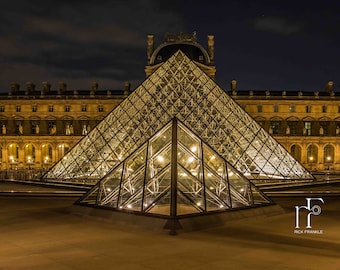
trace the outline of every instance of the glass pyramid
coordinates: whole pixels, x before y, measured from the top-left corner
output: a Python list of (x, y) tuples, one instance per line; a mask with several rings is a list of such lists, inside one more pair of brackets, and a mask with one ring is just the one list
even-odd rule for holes
[[(251, 181), (281, 181), (305, 179), (313, 179), (312, 175), (281, 146), (277, 141), (268, 134), (230, 97), (192, 61), (182, 52), (178, 51), (166, 61), (109, 114), (61, 160), (52, 167), (42, 178), (46, 181), (59, 181), (95, 184), (125, 160), (165, 126), (171, 119), (176, 118), (193, 132), (199, 135), (202, 141), (225, 160), (238, 172)], [(189, 200), (190, 196), (183, 191), (182, 200)], [(178, 170), (184, 173), (186, 169), (184, 165), (179, 164)], [(164, 167), (164, 177), (167, 178), (167, 171)], [(182, 155), (189, 155), (184, 149)], [(185, 181), (181, 184), (185, 191)], [(163, 197), (159, 200), (167, 200), (167, 196)]]
[(98, 206), (124, 211), (141, 212), (145, 214), (172, 217), (177, 217), (238, 208), (242, 208), (271, 203), (272, 202), (248, 180), (183, 124), (175, 118), (114, 168), (77, 202), (78, 204)]

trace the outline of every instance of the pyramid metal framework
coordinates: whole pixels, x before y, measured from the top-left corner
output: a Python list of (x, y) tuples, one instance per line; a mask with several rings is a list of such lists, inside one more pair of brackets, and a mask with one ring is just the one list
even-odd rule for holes
[(248, 180), (184, 125), (175, 118), (174, 119), (142, 145), (109, 173), (78, 201), (77, 204), (103, 207), (120, 211), (139, 212), (147, 215), (162, 216), (166, 217), (170, 220), (177, 220), (181, 217), (217, 212), (233, 209), (250, 207), (271, 204), (271, 201)]
[(284, 181), (308, 179), (312, 180), (313, 176), (297, 161), (249, 115), (190, 59), (183, 52), (179, 51), (165, 62), (112, 111), (85, 137), (43, 176), (43, 180), (95, 184), (102, 178), (116, 169), (125, 160), (158, 132), (175, 117), (195, 134), (199, 134), (199, 139), (219, 155), (240, 174), (252, 181)]

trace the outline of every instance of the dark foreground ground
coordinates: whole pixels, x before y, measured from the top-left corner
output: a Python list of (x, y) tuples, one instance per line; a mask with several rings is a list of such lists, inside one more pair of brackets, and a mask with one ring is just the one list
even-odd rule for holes
[[(143, 269), (147, 270), (160, 269), (197, 269), (269, 269), (340, 269), (340, 196), (324, 197), (325, 203), (322, 207), (321, 215), (312, 217), (313, 230), (323, 230), (323, 234), (294, 234), (295, 218), (294, 205), (306, 205), (305, 197), (274, 197), (275, 201), (284, 208), (285, 214), (268, 217), (261, 217), (231, 222), (222, 227), (191, 232), (181, 232), (176, 236), (169, 236), (166, 231), (162, 232), (144, 229), (132, 228), (71, 214), (66, 210), (75, 202), (76, 197), (39, 197), (9, 196), (0, 196), (0, 270), (15, 269), (53, 270), (88, 269), (129, 269), (134, 270)], [(305, 224), (301, 215), (302, 230)], [(5, 186), (0, 184), (0, 190)]]

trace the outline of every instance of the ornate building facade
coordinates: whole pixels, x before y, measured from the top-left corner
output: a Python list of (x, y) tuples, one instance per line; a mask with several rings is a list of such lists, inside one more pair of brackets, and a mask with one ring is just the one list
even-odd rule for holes
[(236, 91), (236, 81), (233, 88), (229, 93), (264, 129), (276, 139), (298, 160), (307, 168), (313, 171), (340, 171), (340, 97), (332, 91), (328, 92), (320, 92), (266, 91)]
[[(99, 90), (97, 83), (93, 82), (89, 90), (68, 90), (66, 83), (60, 82), (56, 90), (48, 83), (44, 81), (38, 90), (33, 83), (27, 82), (23, 91), (17, 83), (11, 83), (9, 92), (0, 95), (0, 160), (2, 172), (33, 169), (38, 170), (46, 170), (63, 157), (65, 153), (69, 150), (129, 94), (130, 90), (130, 84), (126, 82), (124, 90)], [(340, 97), (332, 91), (320, 93), (277, 91), (238, 91), (236, 87), (236, 81), (233, 81), (228, 94), (237, 102), (270, 134), (276, 139), (299, 161), (308, 169), (321, 171), (328, 170), (340, 170)], [(145, 70), (147, 78), (151, 74), (178, 49), (184, 52), (199, 67), (210, 77), (214, 79), (216, 70), (214, 64), (214, 36), (209, 35), (207, 39), (207, 50), (197, 43), (196, 34), (182, 34), (178, 35), (166, 35), (164, 42), (154, 49), (154, 36), (149, 35), (147, 39), (147, 64)]]

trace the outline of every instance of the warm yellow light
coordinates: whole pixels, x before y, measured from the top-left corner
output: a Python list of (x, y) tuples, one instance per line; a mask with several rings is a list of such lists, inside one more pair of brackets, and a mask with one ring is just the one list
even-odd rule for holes
[(189, 164), (190, 163), (194, 161), (194, 158), (193, 157), (189, 157), (188, 160)]
[(161, 156), (157, 156), (157, 160), (160, 162), (164, 162), (164, 158)]
[(331, 157), (329, 155), (327, 158), (327, 161), (330, 161), (331, 159)]
[(213, 155), (209, 158), (213, 160), (215, 159), (215, 156)]
[(197, 151), (197, 147), (195, 146), (193, 146), (190, 148), (192, 152), (196, 152)]
[(313, 162), (313, 156), (312, 156), (309, 158), (311, 162), (312, 160)]

